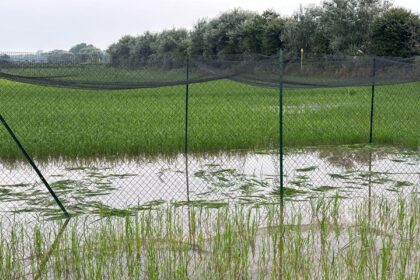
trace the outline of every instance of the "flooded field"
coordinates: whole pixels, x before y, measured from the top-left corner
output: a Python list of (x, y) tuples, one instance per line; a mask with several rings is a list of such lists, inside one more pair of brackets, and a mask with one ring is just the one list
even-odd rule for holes
[(0, 250), (2, 257), (0, 261), (0, 279), (281, 279), (284, 274), (293, 279), (419, 279), (420, 272), (419, 235), (420, 200), (416, 193), (409, 197), (396, 199), (384, 197), (365, 198), (353, 204), (352, 211), (347, 211), (342, 199), (313, 199), (315, 206), (307, 208), (296, 208), (287, 214), (281, 204), (265, 204), (258, 207), (251, 206), (210, 208), (202, 207), (160, 207), (151, 211), (141, 211), (133, 215), (124, 217), (85, 215), (66, 220), (39, 221), (35, 224), (28, 224), (28, 220), (10, 223), (0, 219)]
[(338, 277), (352, 278), (417, 279), (420, 272), (419, 237), (420, 151), (376, 146), (337, 146), (287, 150), (284, 159), (284, 203), (280, 203), (279, 180), (279, 156), (277, 151), (234, 152), (221, 154), (147, 158), (53, 159), (38, 163), (41, 171), (73, 218), (64, 221), (62, 213), (35, 173), (25, 161), (1, 162), (0, 167), (0, 275), (2, 279), (166, 279), (176, 274), (178, 279), (279, 279), (280, 275), (289, 275), (293, 278), (322, 279)]
[[(167, 158), (111, 158), (70, 160), (60, 159), (53, 159), (46, 162), (38, 162), (41, 171), (70, 214), (105, 213), (123, 215), (128, 211), (148, 209), (161, 205), (171, 204), (176, 206), (197, 205), (213, 208), (217, 208), (233, 202), (244, 204), (256, 205), (276, 203), (279, 199), (279, 157), (277, 151), (260, 151), (248, 152), (239, 151), (214, 155), (189, 155), (187, 160), (183, 155)], [(398, 196), (418, 192), (420, 185), (420, 154), (418, 150), (406, 150), (393, 147), (361, 146), (338, 146), (285, 150), (284, 169), (285, 197), (286, 201), (304, 202), (317, 197), (338, 197), (351, 200), (373, 196)], [(38, 213), (46, 217), (55, 217), (62, 214), (45, 187), (28, 164), (23, 162), (0, 162), (0, 204), (3, 212), (22, 213)]]

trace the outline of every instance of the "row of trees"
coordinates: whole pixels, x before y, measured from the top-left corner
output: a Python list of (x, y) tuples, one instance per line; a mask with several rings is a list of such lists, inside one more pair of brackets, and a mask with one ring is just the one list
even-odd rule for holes
[(49, 63), (64, 62), (90, 63), (99, 63), (103, 61), (106, 55), (103, 51), (90, 44), (89, 45), (85, 43), (80, 43), (71, 48), (69, 51), (63, 50), (56, 50), (43, 54), (46, 58)]
[(46, 63), (44, 62), (53, 63), (100, 63), (107, 59), (108, 55), (103, 51), (91, 45), (85, 43), (81, 43), (76, 45), (69, 50), (55, 50), (48, 52), (39, 51), (36, 53), (21, 53), (1, 54), (0, 57), (0, 64), (7, 64), (11, 62), (41, 63)]
[(302, 8), (291, 17), (283, 17), (274, 11), (269, 10), (259, 14), (238, 9), (222, 14), (218, 17), (210, 20), (204, 19), (198, 21), (191, 32), (184, 29), (172, 29), (157, 33), (147, 32), (137, 37), (125, 36), (107, 49), (112, 65), (135, 65), (169, 61), (178, 55), (220, 56), (231, 54), (256, 53), (267, 55), (275, 54), (281, 48), (291, 55), (297, 55), (302, 48), (308, 53), (359, 55), (364, 54), (371, 54), (383, 56), (411, 56), (420, 54), (420, 16), (401, 8), (394, 8), (387, 0), (326, 0), (321, 5)]

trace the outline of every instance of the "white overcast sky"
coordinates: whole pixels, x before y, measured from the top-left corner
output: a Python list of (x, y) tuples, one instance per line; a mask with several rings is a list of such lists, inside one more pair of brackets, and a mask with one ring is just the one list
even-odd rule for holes
[[(0, 51), (29, 51), (59, 49), (68, 49), (75, 44), (81, 42), (91, 43), (103, 49), (105, 49), (125, 34), (136, 35), (148, 30), (157, 31), (174, 27), (182, 27), (191, 28), (199, 18), (212, 18), (224, 11), (238, 7), (246, 10), (261, 11), (271, 8), (284, 15), (289, 15), (298, 9), (300, 4), (305, 5), (323, 2), (319, 0), (208, 0), (204, 1), (192, 0), (0, 0)], [(405, 7), (415, 12), (420, 13), (420, 0), (394, 0), (395, 5)]]

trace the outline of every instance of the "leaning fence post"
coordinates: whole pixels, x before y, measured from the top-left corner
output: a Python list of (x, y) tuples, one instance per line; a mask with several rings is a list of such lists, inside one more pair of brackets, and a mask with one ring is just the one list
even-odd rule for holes
[(280, 78), (279, 85), (279, 158), (280, 163), (279, 166), (279, 171), (280, 179), (279, 177), (280, 189), (280, 197), (282, 200), (284, 196), (283, 175), (284, 169), (283, 165), (284, 149), (283, 136), (284, 138), (283, 131), (283, 126), (284, 122), (283, 115), (283, 106), (284, 84), (284, 77), (283, 79), (284, 65), (283, 52), (281, 49), (279, 52), (279, 80)]
[(375, 85), (376, 67), (376, 57), (373, 58), (372, 73), (372, 78), (371, 95), (371, 99), (370, 118), (370, 124), (369, 139), (369, 143), (372, 144), (373, 140), (373, 127), (374, 111), (374, 107), (375, 89)]
[(57, 204), (60, 208), (66, 217), (69, 218), (70, 216), (63, 205), (62, 204), (49, 184), (34, 162), (25, 149), (11, 128), (1, 114), (0, 115), (0, 121), (6, 129), (13, 140), (26, 159), (37, 174), (54, 199)]
[(188, 133), (188, 128), (189, 108), (189, 70), (190, 72), (189, 65), (189, 56), (187, 56), (186, 63), (186, 77), (185, 98), (185, 113), (184, 142), (184, 148), (185, 166), (186, 182), (187, 194), (187, 198), (189, 202), (189, 179), (188, 160), (188, 156), (189, 148), (188, 143), (189, 145), (188, 138), (189, 134)]

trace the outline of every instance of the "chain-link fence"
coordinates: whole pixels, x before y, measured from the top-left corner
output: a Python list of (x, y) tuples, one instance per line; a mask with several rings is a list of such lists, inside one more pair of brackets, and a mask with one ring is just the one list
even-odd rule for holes
[(0, 58), (0, 110), (1, 116), (0, 145), (0, 202), (5, 212), (41, 213), (48, 217), (60, 216), (63, 211), (71, 214), (107, 212), (114, 213), (147, 209), (161, 204), (221, 206), (231, 202), (258, 205), (284, 200), (304, 203), (315, 197), (342, 197), (350, 200), (374, 195), (389, 196), (405, 194), (418, 190), (420, 179), (419, 141), (420, 137), (420, 64), (418, 58), (403, 59), (374, 57), (314, 56), (303, 60), (252, 55), (242, 55), (210, 58), (198, 57), (167, 59), (152, 65), (115, 65), (96, 62), (84, 63), (51, 59), (40, 55), (11, 53)]

